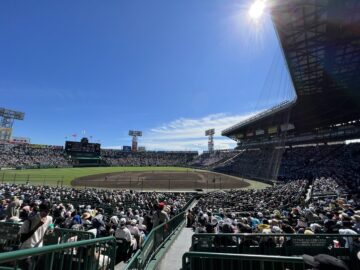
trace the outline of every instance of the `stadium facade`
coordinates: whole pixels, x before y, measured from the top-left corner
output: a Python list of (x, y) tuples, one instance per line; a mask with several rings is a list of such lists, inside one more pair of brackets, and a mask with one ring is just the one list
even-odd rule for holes
[(355, 0), (285, 0), (272, 2), (271, 15), (296, 93), (294, 100), (284, 102), (249, 119), (223, 130), (222, 135), (227, 136), (237, 141), (241, 145), (252, 145), (275, 144), (284, 139), (286, 133), (285, 143), (289, 144), (312, 143), (339, 141), (349, 139), (360, 138), (360, 128), (359, 124), (360, 114), (360, 36), (359, 28), (360, 22), (359, 12), (360, 2)]

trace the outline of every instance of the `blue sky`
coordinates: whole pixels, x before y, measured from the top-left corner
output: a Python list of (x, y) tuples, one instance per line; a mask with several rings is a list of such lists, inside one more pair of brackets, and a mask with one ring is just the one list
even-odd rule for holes
[(26, 112), (25, 120), (14, 124), (14, 136), (28, 137), (35, 143), (63, 145), (66, 136), (77, 133), (79, 138), (83, 130), (106, 147), (119, 147), (130, 144), (130, 139), (127, 135), (129, 129), (142, 130), (145, 136), (138, 141), (149, 149), (198, 150), (206, 148), (207, 140), (203, 135), (205, 129), (216, 128), (215, 149), (234, 147), (233, 141), (220, 136), (221, 130), (230, 126), (252, 114), (288, 98), (288, 90), (279, 90), (286, 72), (278, 42), (271, 21), (266, 17), (255, 23), (248, 18), (248, 10), (251, 0), (187, 0), (175, 1), (163, 0), (65, 1), (5, 0), (0, 2), (0, 106)]

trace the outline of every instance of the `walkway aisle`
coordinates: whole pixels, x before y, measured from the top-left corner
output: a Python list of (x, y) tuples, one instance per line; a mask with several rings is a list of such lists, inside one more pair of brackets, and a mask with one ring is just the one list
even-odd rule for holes
[(192, 228), (188, 228), (184, 227), (180, 232), (177, 237), (161, 260), (157, 268), (159, 270), (180, 270), (182, 266), (182, 255), (186, 252), (188, 252), (191, 245), (191, 238), (193, 234), (193, 232)]
[[(176, 237), (172, 244), (168, 247), (166, 253), (162, 257), (157, 265), (156, 270), (180, 270), (182, 266), (182, 256), (185, 252), (189, 251), (191, 244), (191, 238), (193, 234), (193, 229), (184, 227), (172, 237)], [(124, 270), (126, 267), (128, 265), (122, 262), (120, 264), (116, 265), (115, 270)], [(194, 201), (189, 207), (191, 210), (198, 202), (198, 200), (194, 200)], [(186, 225), (186, 220), (184, 225)]]
[[(183, 227), (177, 235), (177, 237), (171, 245), (169, 246), (167, 251), (161, 259), (156, 269), (159, 270), (180, 270), (182, 267), (182, 255), (186, 252), (188, 252), (191, 245), (191, 240), (193, 233), (193, 229), (189, 228)], [(198, 200), (195, 200), (188, 208), (191, 209), (198, 204)], [(184, 225), (186, 227), (186, 221)]]

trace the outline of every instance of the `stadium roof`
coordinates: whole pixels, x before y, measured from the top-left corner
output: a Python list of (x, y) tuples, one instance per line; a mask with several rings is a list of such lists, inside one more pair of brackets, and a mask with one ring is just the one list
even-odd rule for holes
[(277, 0), (275, 5), (271, 7), (271, 16), (281, 44), (297, 96), (295, 100), (280, 105), (225, 130), (221, 133), (226, 136), (233, 137), (240, 133), (245, 134), (251, 130), (265, 129), (275, 125), (280, 125), (287, 122), (292, 123), (297, 131), (303, 132), (360, 119), (360, 1), (356, 0)]

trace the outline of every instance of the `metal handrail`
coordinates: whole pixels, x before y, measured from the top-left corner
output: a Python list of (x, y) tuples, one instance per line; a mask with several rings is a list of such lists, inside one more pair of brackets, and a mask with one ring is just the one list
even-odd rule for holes
[[(232, 260), (241, 261), (256, 262), (260, 264), (260, 269), (275, 270), (277, 269), (274, 263), (290, 264), (293, 266), (292, 269), (295, 269), (295, 265), (299, 266), (300, 269), (305, 269), (305, 265), (302, 258), (300, 257), (276, 256), (262, 255), (240, 254), (215, 253), (202, 252), (185, 252), (182, 257), (182, 270), (192, 269), (187, 266), (187, 259), (201, 259), (202, 263), (204, 262), (204, 259), (221, 260)], [(266, 263), (272, 263), (270, 268), (265, 268), (264, 265)], [(205, 269), (209, 270), (207, 265), (200, 269)], [(211, 269), (218, 269), (216, 265), (211, 265), (214, 267)]]
[(28, 257), (41, 255), (54, 252), (65, 251), (74, 248), (92, 245), (103, 243), (110, 242), (116, 245), (116, 241), (114, 237), (106, 237), (80, 241), (60, 244), (56, 245), (52, 245), (35, 248), (32, 248), (14, 251), (12, 252), (0, 253), (0, 264), (2, 263), (14, 261), (24, 259)]
[(322, 234), (307, 235), (301, 234), (297, 234), (273, 233), (269, 234), (259, 233), (221, 233), (217, 234), (213, 233), (197, 233), (192, 235), (193, 239), (194, 237), (213, 236), (245, 236), (254, 236), (279, 237), (283, 236), (288, 237), (301, 236), (309, 238), (316, 236), (327, 237), (352, 237), (357, 238), (355, 237), (360, 237), (360, 234), (353, 235), (341, 234), (326, 234), (320, 233)]
[[(176, 229), (185, 221), (185, 215), (188, 208), (195, 199), (197, 197), (195, 196), (183, 207), (183, 211), (174, 217), (166, 223), (161, 224), (156, 227), (152, 229), (147, 238), (142, 246), (135, 254), (131, 259), (124, 270), (136, 269), (138, 270), (140, 269), (144, 269), (140, 266), (146, 266), (150, 259), (155, 256), (155, 255), (163, 245), (171, 236)], [(170, 229), (173, 229), (168, 235), (164, 237), (160, 244), (155, 242), (156, 235), (161, 235), (164, 231), (164, 226), (168, 226), (172, 223), (176, 223), (175, 227)], [(180, 222), (177, 220), (181, 220)], [(154, 245), (159, 244), (156, 246)], [(150, 250), (150, 252), (147, 251)]]

